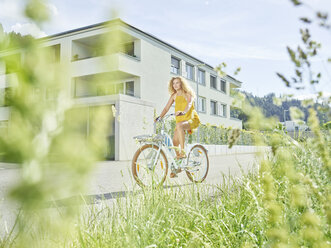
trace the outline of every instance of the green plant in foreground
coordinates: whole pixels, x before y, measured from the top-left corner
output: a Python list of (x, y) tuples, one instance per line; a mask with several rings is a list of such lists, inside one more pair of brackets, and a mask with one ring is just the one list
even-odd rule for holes
[[(107, 107), (95, 107), (91, 113), (92, 119), (89, 126), (89, 133), (86, 137), (84, 113), (85, 109), (74, 105), (68, 87), (69, 82), (66, 80), (69, 66), (55, 62), (52, 56), (54, 52), (51, 47), (43, 47), (38, 40), (28, 39), (23, 42), (18, 43), (10, 37), (0, 37), (1, 64), (5, 64), (7, 72), (13, 73), (17, 80), (6, 100), (10, 106), (10, 122), (7, 128), (0, 130), (0, 158), (10, 162), (15, 162), (20, 168), (20, 177), (17, 184), (12, 187), (9, 197), (19, 208), (15, 227), (7, 236), (0, 240), (0, 247), (14, 246), (19, 247), (58, 247), (60, 243), (71, 239), (76, 231), (75, 225), (79, 212), (75, 200), (68, 200), (68, 204), (64, 207), (56, 206), (56, 200), (80, 194), (86, 190), (86, 183), (95, 162), (102, 159), (103, 150), (106, 145), (106, 135), (109, 131), (108, 125), (110, 117), (110, 113)], [(47, 6), (45, 1), (27, 1), (25, 7), (27, 15), (33, 22), (42, 23), (47, 17)], [(105, 40), (100, 42), (100, 47), (107, 50), (108, 38), (104, 36)], [(118, 42), (117, 34), (112, 34), (113, 44)], [(2, 49), (8, 47), (12, 48), (9, 50)]]

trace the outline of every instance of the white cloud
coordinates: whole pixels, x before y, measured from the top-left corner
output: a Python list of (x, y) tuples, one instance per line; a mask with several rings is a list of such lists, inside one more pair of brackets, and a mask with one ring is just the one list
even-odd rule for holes
[(46, 5), (50, 13), (51, 17), (53, 16), (57, 16), (59, 13), (57, 8), (54, 4), (48, 3)]
[(13, 31), (20, 34), (25, 35), (29, 34), (37, 38), (41, 38), (42, 37), (47, 36), (45, 32), (40, 29), (36, 24), (32, 23), (26, 23), (20, 24), (22, 23), (16, 23), (15, 25), (11, 26), (11, 31)]

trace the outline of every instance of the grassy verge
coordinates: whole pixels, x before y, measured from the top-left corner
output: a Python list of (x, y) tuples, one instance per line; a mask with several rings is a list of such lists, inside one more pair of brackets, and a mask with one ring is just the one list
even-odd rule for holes
[[(133, 194), (124, 199), (118, 199), (111, 208), (105, 204), (101, 207), (90, 209), (88, 215), (81, 219), (78, 230), (79, 237), (75, 241), (73, 246), (82, 247), (331, 247), (327, 240), (331, 239), (330, 226), (330, 211), (328, 198), (330, 186), (330, 180), (328, 172), (321, 162), (318, 155), (308, 143), (278, 149), (275, 155), (269, 160), (264, 161), (258, 173), (249, 173), (239, 179), (225, 180), (223, 184), (216, 187), (205, 185), (193, 185), (188, 187), (152, 190), (146, 191), (142, 194)], [(266, 164), (270, 164), (269, 170), (266, 170)]]
[(260, 235), (263, 224), (258, 216), (263, 215), (263, 212), (257, 201), (250, 201), (258, 194), (254, 185), (249, 184), (254, 175), (249, 175), (242, 181), (237, 180), (231, 183), (231, 188), (226, 184), (215, 187), (204, 185), (193, 185), (189, 187), (151, 190), (145, 191), (141, 194), (133, 194), (124, 199), (118, 199), (112, 207), (105, 205), (101, 207), (91, 209), (87, 217), (83, 218), (79, 228), (79, 238), (74, 246), (80, 247), (170, 247), (205, 247), (220, 246), (233, 247), (238, 246), (249, 239), (254, 243), (263, 244), (265, 238)]
[[(121, 198), (111, 201), (104, 201), (100, 204), (82, 206), (81, 214), (71, 219), (77, 224), (64, 240), (50, 239), (45, 228), (45, 233), (35, 233), (32, 229), (26, 233), (31, 239), (35, 239), (34, 243), (53, 247), (234, 247), (331, 247), (327, 240), (331, 240), (330, 225), (330, 178), (328, 169), (321, 161), (319, 151), (312, 142), (284, 145), (276, 149), (274, 154), (262, 161), (258, 171), (248, 173), (239, 178), (228, 178), (224, 176), (221, 184), (214, 186), (203, 184), (180, 187), (153, 189), (147, 189), (143, 191), (135, 191)], [(14, 240), (7, 239), (6, 244), (2, 243), (2, 247), (18, 246)]]

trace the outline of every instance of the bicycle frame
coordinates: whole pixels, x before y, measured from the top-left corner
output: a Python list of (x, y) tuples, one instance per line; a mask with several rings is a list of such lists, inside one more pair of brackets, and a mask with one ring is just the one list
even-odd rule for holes
[[(166, 115), (160, 120), (162, 123), (161, 134), (163, 137), (163, 141), (158, 144), (159, 148), (155, 161), (156, 162), (160, 153), (161, 149), (165, 154), (168, 160), (170, 168), (174, 168), (177, 169), (178, 167), (182, 167), (182, 165), (185, 160), (182, 160), (180, 164), (176, 163), (175, 159), (174, 159), (176, 155), (174, 151), (176, 148), (174, 147), (172, 139), (169, 134), (165, 132), (164, 128), (165, 122), (166, 119), (172, 116), (175, 116), (175, 114), (168, 114), (170, 115)], [(156, 133), (156, 125), (154, 122), (154, 133)]]

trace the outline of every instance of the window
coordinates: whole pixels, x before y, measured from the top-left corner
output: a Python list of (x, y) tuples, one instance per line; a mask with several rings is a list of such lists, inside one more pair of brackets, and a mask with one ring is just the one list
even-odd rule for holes
[(204, 71), (200, 69), (198, 71), (198, 83), (204, 85), (205, 85), (205, 71)]
[(211, 113), (213, 115), (217, 115), (217, 102), (215, 101), (210, 100), (212, 101), (210, 101)]
[(217, 89), (216, 78), (215, 76), (211, 75), (210, 76), (210, 87), (216, 89)]
[(180, 73), (180, 60), (176, 58), (172, 57), (171, 58), (171, 72), (172, 72), (179, 75)]
[(134, 96), (134, 81), (128, 81), (130, 82), (126, 82), (126, 88), (125, 92), (127, 95)]
[(220, 102), (219, 106), (218, 110), (219, 110), (218, 116), (219, 115), (223, 117), (227, 117), (227, 111), (225, 110), (227, 110), (226, 106), (227, 108), (226, 104), (221, 104)]
[(197, 108), (199, 112), (206, 112), (206, 99), (203, 97), (199, 96), (198, 101), (198, 106)]
[(134, 42), (128, 42), (130, 43), (126, 43), (119, 46), (119, 52), (121, 52), (131, 56), (134, 56)]
[(188, 63), (186, 63), (186, 66), (187, 78), (193, 81), (194, 79), (194, 69), (193, 65), (192, 65)]
[(226, 81), (223, 79), (221, 79), (221, 91), (225, 93), (226, 93)]

